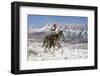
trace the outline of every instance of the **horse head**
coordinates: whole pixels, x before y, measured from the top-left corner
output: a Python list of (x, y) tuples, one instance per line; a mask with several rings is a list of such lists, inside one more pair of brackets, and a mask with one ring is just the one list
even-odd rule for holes
[(62, 40), (66, 38), (65, 33), (63, 31), (59, 31), (57, 35), (57, 40)]

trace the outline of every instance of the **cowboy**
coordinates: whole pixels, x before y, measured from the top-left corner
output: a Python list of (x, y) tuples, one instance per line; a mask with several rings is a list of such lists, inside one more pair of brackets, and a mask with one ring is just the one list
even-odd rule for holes
[(57, 36), (55, 36), (59, 33), (59, 29), (57, 25), (58, 24), (54, 24), (51, 28), (51, 32), (50, 37), (52, 41), (50, 42), (57, 45)]
[(57, 24), (54, 24), (51, 28), (51, 33), (54, 35), (58, 34), (59, 30), (59, 27), (58, 29)]

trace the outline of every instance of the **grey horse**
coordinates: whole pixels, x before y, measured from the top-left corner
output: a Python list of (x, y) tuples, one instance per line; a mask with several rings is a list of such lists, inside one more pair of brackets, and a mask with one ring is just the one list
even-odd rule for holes
[(47, 48), (48, 49), (49, 49), (50, 53), (52, 51), (50, 50), (52, 47), (55, 52), (55, 49), (56, 45), (57, 46), (59, 50), (61, 47), (62, 51), (62, 55), (63, 53), (63, 48), (60, 43), (61, 39), (64, 38), (65, 38), (63, 31), (59, 31), (58, 33), (54, 35), (54, 34), (47, 35), (45, 38), (44, 36), (43, 47), (45, 47), (45, 53)]

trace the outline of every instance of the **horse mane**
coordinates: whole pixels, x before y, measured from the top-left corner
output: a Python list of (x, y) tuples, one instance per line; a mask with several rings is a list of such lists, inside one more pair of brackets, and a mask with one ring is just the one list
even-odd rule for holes
[(55, 42), (53, 41), (59, 42), (62, 36), (63, 38), (64, 36), (63, 31), (59, 31), (56, 35), (51, 34), (46, 36), (44, 39), (43, 44), (43, 46), (50, 47), (51, 49), (52, 46), (56, 46)]
[(63, 31), (59, 31), (59, 33), (57, 35), (57, 39), (60, 40), (62, 38), (60, 37), (65, 37), (63, 33)]

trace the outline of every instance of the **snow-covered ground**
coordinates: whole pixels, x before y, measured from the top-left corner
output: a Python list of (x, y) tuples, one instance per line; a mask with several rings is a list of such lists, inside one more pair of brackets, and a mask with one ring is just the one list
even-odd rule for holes
[(88, 26), (86, 25), (69, 24), (64, 24), (63, 27), (61, 23), (61, 25), (59, 24), (57, 24), (59, 28), (59, 30), (62, 30), (65, 36), (65, 37), (61, 43), (62, 43), (63, 51), (63, 54), (61, 53), (62, 51), (61, 51), (62, 49), (58, 49), (54, 51), (55, 50), (51, 49), (52, 53), (47, 49), (47, 52), (45, 52), (45, 48), (43, 46), (42, 48), (43, 40), (44, 38), (49, 35), (51, 27), (54, 25), (52, 24), (47, 24), (40, 28), (29, 27), (28, 36), (28, 51), (27, 58), (28, 56), (28, 61), (32, 61), (36, 60), (34, 61), (41, 60), (52, 60), (67, 59), (79, 59), (88, 58), (88, 45), (87, 47), (88, 43), (87, 45), (88, 41)]
[(47, 48), (47, 52), (45, 52), (45, 48), (43, 46), (42, 48), (42, 43), (40, 42), (41, 43), (37, 42), (29, 42), (28, 45), (28, 53), (27, 58), (28, 56), (28, 61), (32, 61), (43, 60), (52, 60), (67, 59), (78, 59), (82, 58), (80, 59), (87, 58), (88, 58), (88, 50), (87, 46), (88, 48), (87, 43), (83, 43), (73, 44), (67, 44), (63, 43), (62, 45), (63, 47), (63, 54), (61, 53), (62, 51), (61, 49), (56, 49), (55, 51), (52, 49), (51, 48), (52, 54)]

